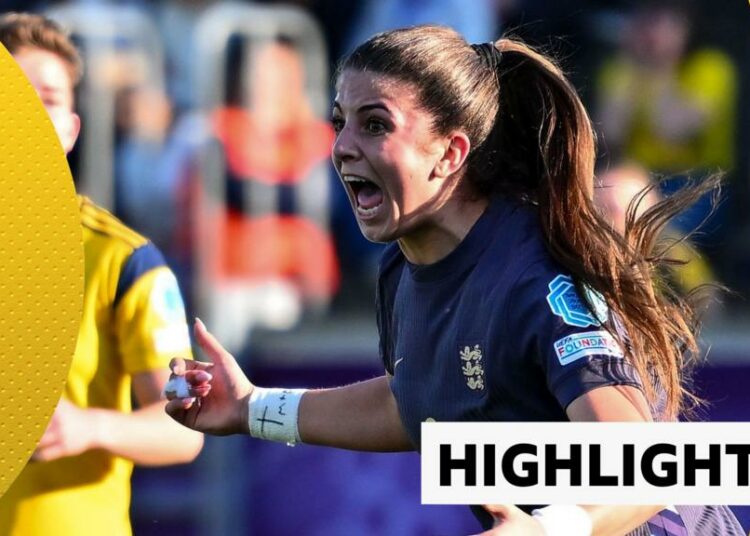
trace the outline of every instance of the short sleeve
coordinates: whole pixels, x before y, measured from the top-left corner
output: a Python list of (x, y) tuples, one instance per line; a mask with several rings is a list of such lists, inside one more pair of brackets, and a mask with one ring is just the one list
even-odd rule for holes
[(166, 265), (158, 249), (149, 243), (133, 252), (122, 270), (114, 305), (115, 333), (124, 369), (129, 374), (166, 367), (170, 359), (176, 356), (190, 358), (192, 354), (188, 327), (186, 322), (184, 305), (177, 281), (173, 273)]
[(603, 297), (591, 290), (587, 290), (588, 303), (581, 298), (571, 277), (550, 267), (548, 261), (540, 261), (524, 269), (512, 289), (505, 310), (508, 341), (513, 341), (517, 358), (543, 372), (546, 386), (563, 409), (578, 397), (598, 387), (617, 385), (642, 386), (637, 373), (625, 357), (621, 342), (606, 327), (611, 325), (609, 312)]

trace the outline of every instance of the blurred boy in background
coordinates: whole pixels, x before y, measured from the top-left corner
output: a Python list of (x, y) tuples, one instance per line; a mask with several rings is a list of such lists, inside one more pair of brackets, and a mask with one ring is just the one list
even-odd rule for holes
[[(613, 167), (599, 175), (597, 185), (594, 192), (594, 200), (603, 215), (620, 234), (624, 233), (629, 210), (634, 201), (637, 205), (637, 217), (660, 201), (660, 195), (656, 188), (645, 190), (652, 182), (646, 169), (634, 163), (625, 163)], [(682, 234), (668, 228), (661, 233), (666, 247), (672, 246), (666, 255), (677, 262), (669, 266), (669, 273), (665, 274), (679, 293), (685, 295), (702, 285), (716, 283), (716, 278), (710, 265), (687, 240), (681, 240)]]
[[(202, 447), (203, 436), (176, 424), (162, 411), (161, 392), (168, 378), (167, 364), (172, 356), (191, 353), (183, 303), (177, 282), (156, 246), (86, 198), (79, 195), (85, 262), (85, 288), (83, 314), (76, 348), (64, 393), (30, 462), (0, 501), (0, 534), (7, 535), (118, 535), (131, 534), (129, 518), (130, 480), (133, 464), (162, 465), (193, 461)], [(8, 14), (0, 17), (0, 42), (10, 51), (40, 96), (66, 153), (74, 147), (80, 128), (80, 119), (74, 112), (74, 87), (81, 77), (81, 62), (78, 51), (60, 27), (42, 16), (26, 14)], [(140, 408), (131, 412), (131, 390)]]

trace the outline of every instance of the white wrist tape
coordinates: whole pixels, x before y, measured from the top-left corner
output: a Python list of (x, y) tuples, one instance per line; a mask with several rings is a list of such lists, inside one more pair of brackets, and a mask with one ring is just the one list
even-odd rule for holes
[(593, 525), (591, 518), (587, 512), (581, 507), (577, 505), (552, 505), (539, 509), (532, 510), (532, 516), (542, 525), (547, 536), (591, 536)]
[(248, 413), (250, 436), (258, 438), (286, 443), (291, 446), (301, 441), (298, 428), (298, 413), (300, 401), (306, 389), (295, 389), (263, 388), (255, 387), (252, 392), (249, 401)]

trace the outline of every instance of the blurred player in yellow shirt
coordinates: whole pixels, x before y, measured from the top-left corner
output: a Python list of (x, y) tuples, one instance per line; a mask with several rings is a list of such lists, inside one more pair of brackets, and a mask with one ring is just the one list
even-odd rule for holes
[[(0, 501), (0, 535), (131, 535), (129, 518), (130, 480), (133, 464), (162, 465), (192, 461), (204, 444), (202, 436), (177, 424), (164, 413), (160, 394), (168, 378), (168, 364), (171, 356), (191, 353), (183, 303), (176, 279), (155, 246), (86, 198), (80, 197), (85, 266), (85, 289), (83, 315), (74, 357), (62, 398), (30, 462)], [(9, 50), (36, 89), (54, 125), (64, 151), (72, 150), (80, 129), (80, 121), (73, 108), (73, 88), (80, 78), (81, 62), (76, 48), (56, 24), (38, 15), (10, 14), (0, 17), (0, 41)], [(131, 390), (140, 408), (131, 412)]]
[(683, 0), (639, 0), (621, 33), (621, 45), (617, 53), (605, 61), (597, 77), (598, 122), (608, 151), (616, 157), (633, 160), (653, 171), (670, 175), (693, 171), (721, 169), (730, 171), (735, 165), (735, 141), (737, 134), (737, 69), (729, 56), (721, 50), (705, 47), (689, 48), (693, 23), (689, 3)]

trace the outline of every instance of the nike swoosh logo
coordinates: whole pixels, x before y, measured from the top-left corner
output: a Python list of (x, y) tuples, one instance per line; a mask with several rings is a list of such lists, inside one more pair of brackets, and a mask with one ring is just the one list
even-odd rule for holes
[(394, 362), (394, 370), (400, 363), (405, 358), (400, 358)]

